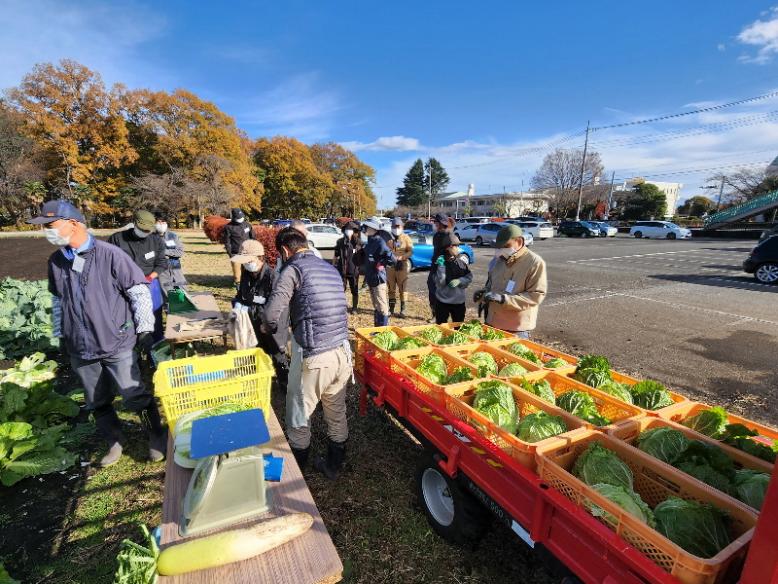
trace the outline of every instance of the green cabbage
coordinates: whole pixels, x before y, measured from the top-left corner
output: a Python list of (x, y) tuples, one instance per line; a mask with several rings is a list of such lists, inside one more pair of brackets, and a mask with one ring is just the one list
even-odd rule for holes
[(554, 369), (568, 365), (566, 361), (558, 357), (550, 359), (543, 364), (545, 368)]
[(435, 344), (439, 344), (439, 342), (443, 337), (443, 333), (442, 329), (434, 326), (430, 326), (418, 332), (416, 335), (431, 343)]
[(487, 381), (477, 385), (473, 402), (473, 408), (487, 417), (490, 421), (511, 433), (515, 433), (518, 420), (518, 412), (512, 390), (508, 385), (498, 381)]
[(684, 425), (709, 437), (717, 438), (724, 432), (727, 425), (728, 417), (727, 412), (722, 407), (715, 407), (705, 410), (683, 421)]
[(601, 371), (610, 372), (611, 368), (609, 361), (606, 357), (598, 355), (589, 354), (581, 357), (578, 362), (577, 370), (590, 369), (596, 369)]
[(673, 464), (689, 446), (690, 441), (681, 431), (668, 427), (659, 427), (643, 431), (638, 438), (638, 445), (639, 449), (656, 458), (669, 464)]
[(733, 485), (733, 494), (740, 500), (756, 510), (761, 510), (769, 483), (771, 478), (769, 474), (746, 469), (736, 470)]
[(482, 337), (483, 329), (481, 325), (480, 321), (474, 319), (465, 323), (460, 326), (458, 330), (462, 333), (479, 339)]
[(446, 378), (445, 384), (447, 385), (469, 381), (473, 379), (473, 377), (471, 369), (465, 366), (460, 366), (450, 375)]
[(633, 403), (632, 396), (627, 385), (611, 380), (607, 380), (598, 387), (599, 390), (609, 394), (613, 397), (629, 404)]
[(610, 424), (610, 420), (600, 414), (592, 397), (583, 391), (572, 390), (562, 394), (556, 398), (556, 405), (576, 416), (596, 426), (604, 426)]
[(735, 467), (733, 462), (726, 453), (717, 446), (698, 440), (691, 440), (685, 450), (674, 460), (673, 465), (680, 470), (725, 493), (730, 494), (732, 490), (731, 478), (734, 478)]
[(539, 357), (530, 349), (522, 344), (518, 342), (507, 347), (508, 351), (519, 357), (531, 362), (541, 365), (542, 363)]
[(371, 339), (375, 345), (384, 350), (390, 351), (395, 349), (399, 341), (399, 336), (393, 331), (388, 330), (377, 333)]
[(567, 431), (567, 427), (563, 419), (560, 417), (553, 416), (543, 411), (524, 416), (519, 423), (517, 429), (517, 437), (525, 442), (534, 443)]
[(575, 372), (574, 377), (578, 380), (587, 385), (597, 388), (609, 381), (611, 381), (611, 377), (610, 372), (594, 368), (579, 368)]
[(425, 378), (431, 381), (436, 385), (440, 385), (444, 384), (448, 376), (447, 367), (445, 362), (441, 356), (432, 353), (425, 356), (418, 365), (415, 370)]
[(508, 335), (498, 330), (492, 329), (483, 329), (481, 335), (481, 340), (488, 341), (499, 340), (504, 338)]
[(550, 384), (547, 380), (542, 380), (535, 382), (530, 382), (524, 379), (521, 384), (523, 389), (537, 396), (541, 399), (550, 403), (556, 406), (556, 398), (553, 390)]
[(732, 486), (728, 477), (715, 469), (705, 462), (696, 463), (688, 460), (688, 462), (680, 462), (675, 465), (679, 470), (720, 491), (727, 494), (731, 494)]
[(501, 377), (517, 377), (525, 375), (529, 371), (517, 363), (509, 363), (500, 370), (497, 375)]
[(654, 512), (658, 531), (689, 553), (700, 558), (712, 558), (731, 543), (724, 512), (710, 505), (676, 498), (670, 498), (656, 505)]
[(425, 342), (417, 338), (413, 337), (405, 337), (400, 339), (395, 348), (395, 350), (403, 350), (421, 348), (427, 345)]
[[(628, 513), (639, 519), (653, 528), (655, 525), (654, 515), (651, 509), (642, 499), (639, 494), (620, 485), (613, 485), (605, 483), (592, 485), (593, 489), (603, 496), (623, 509)], [(595, 506), (591, 509), (592, 515), (605, 518), (611, 524), (615, 526), (617, 519), (609, 513), (599, 507)]]
[(586, 450), (577, 458), (573, 467), (573, 474), (590, 486), (603, 483), (622, 487), (633, 490), (633, 474), (629, 467), (613, 452), (597, 442), (592, 442)]
[(439, 340), (438, 344), (445, 345), (457, 345), (466, 344), (472, 342), (469, 337), (457, 331), (449, 335), (443, 337)]
[(632, 395), (634, 405), (647, 410), (655, 410), (672, 405), (675, 403), (664, 385), (658, 382), (650, 380), (645, 380), (637, 383), (630, 388), (630, 392)]
[(479, 376), (484, 377), (490, 374), (498, 374), (498, 366), (494, 358), (490, 353), (482, 351), (475, 351), (468, 359), (469, 362), (473, 364), (478, 368)]

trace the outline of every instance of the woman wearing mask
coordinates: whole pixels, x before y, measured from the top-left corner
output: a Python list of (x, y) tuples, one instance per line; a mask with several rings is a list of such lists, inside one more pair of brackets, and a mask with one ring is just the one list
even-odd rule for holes
[(169, 293), (174, 287), (185, 289), (187, 283), (182, 271), (181, 259), (184, 252), (183, 245), (178, 235), (168, 229), (168, 224), (166, 219), (162, 214), (157, 214), (155, 226), (156, 233), (161, 237), (165, 246), (165, 253), (168, 263), (168, 268), (159, 274), (160, 283), (165, 294)]
[(390, 314), (394, 315), (398, 294), (400, 299), (400, 310), (399, 317), (405, 317), (405, 309), (407, 298), (406, 286), (410, 269), (409, 259), (412, 255), (413, 245), (411, 238), (404, 233), (404, 223), (400, 217), (395, 217), (392, 223), (392, 230), (393, 240), (391, 245), (396, 261), (395, 266), (387, 268), (389, 308)]
[(265, 305), (272, 291), (276, 273), (265, 261), (265, 252), (263, 244), (255, 240), (251, 239), (243, 242), (239, 249), (239, 253), (231, 257), (231, 262), (240, 269), (240, 279), (237, 293), (233, 301), (233, 310), (247, 310), (256, 336), (259, 348), (263, 349), (273, 360), (279, 387), (286, 388), (288, 374), (288, 362), (286, 354), (287, 327), (279, 327), (279, 332), (272, 334), (262, 332), (260, 327), (263, 323)]
[(374, 310), (374, 326), (388, 326), (390, 316), (389, 312), (386, 268), (394, 265), (395, 257), (380, 232), (381, 226), (376, 220), (366, 220), (362, 225), (368, 240), (362, 254), (364, 256), (363, 271), (365, 279), (369, 287)]
[(359, 297), (359, 288), (358, 284), (359, 276), (359, 265), (356, 259), (358, 251), (363, 247), (358, 230), (358, 226), (353, 222), (349, 222), (342, 227), (343, 237), (337, 241), (334, 255), (333, 264), (341, 275), (344, 285), (344, 292), (349, 287), (352, 298), (352, 307), (350, 311), (353, 315), (358, 309)]
[(463, 322), (465, 318), (466, 306), (465, 290), (472, 281), (472, 274), (467, 263), (459, 259), (460, 251), (458, 246), (460, 242), (457, 236), (453, 234), (447, 234), (445, 240), (441, 241), (442, 253), (436, 260), (434, 268), (434, 274), (436, 289), (435, 293), (437, 302), (435, 310), (437, 324), (445, 324), (451, 316), (452, 322)]

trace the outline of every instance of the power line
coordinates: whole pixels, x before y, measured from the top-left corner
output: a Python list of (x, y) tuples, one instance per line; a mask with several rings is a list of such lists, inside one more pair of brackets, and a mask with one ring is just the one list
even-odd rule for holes
[(627, 177), (619, 177), (617, 181), (624, 181), (639, 177), (642, 178), (649, 178), (695, 174), (706, 172), (713, 172), (719, 170), (724, 170), (732, 168), (743, 168), (757, 166), (764, 166), (770, 163), (770, 161), (761, 161), (757, 162), (747, 162), (735, 163), (727, 165), (722, 165), (705, 168), (691, 169), (682, 169), (671, 171), (647, 174), (648, 173), (642, 173), (638, 175), (634, 175)]

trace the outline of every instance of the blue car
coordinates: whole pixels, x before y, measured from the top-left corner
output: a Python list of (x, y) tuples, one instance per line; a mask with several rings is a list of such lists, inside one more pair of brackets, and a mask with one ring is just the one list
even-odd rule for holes
[[(430, 268), (432, 263), (433, 247), (431, 244), (431, 237), (418, 234), (409, 234), (414, 243), (413, 252), (410, 261), (410, 267), (411, 271), (415, 269), (424, 268)], [(460, 244), (460, 259), (470, 264), (475, 263), (475, 256), (472, 247), (466, 244)]]

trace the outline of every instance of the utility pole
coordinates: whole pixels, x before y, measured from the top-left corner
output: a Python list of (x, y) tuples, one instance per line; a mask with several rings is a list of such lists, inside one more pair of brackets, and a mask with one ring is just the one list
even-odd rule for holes
[(579, 180), (578, 191), (578, 201), (576, 215), (576, 221), (580, 221), (580, 215), (582, 203), (582, 192), (585, 167), (586, 156), (588, 147), (588, 140), (590, 129), (590, 121), (587, 121), (584, 150), (583, 151), (582, 161)]
[(605, 216), (605, 220), (608, 220), (612, 202), (612, 196), (614, 187), (615, 175), (615, 171), (612, 171), (612, 177), (609, 190), (606, 207)]
[(428, 220), (432, 219), (431, 218), (431, 204), (433, 193), (433, 189), (432, 166), (429, 158), (428, 160), (428, 169), (430, 186), (429, 190), (428, 209)]
[(721, 181), (718, 198), (716, 212), (720, 210), (723, 191), (724, 186), (726, 177), (722, 175)]

